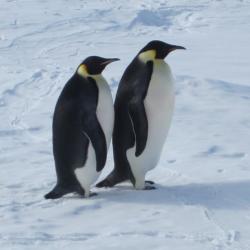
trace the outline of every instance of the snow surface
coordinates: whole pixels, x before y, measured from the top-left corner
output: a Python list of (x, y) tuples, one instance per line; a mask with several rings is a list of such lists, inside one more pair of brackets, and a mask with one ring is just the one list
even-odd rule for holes
[[(51, 249), (111, 249), (204, 250), (250, 250), (250, 166), (249, 162), (250, 136), (250, 2), (242, 0), (168, 0), (140, 0), (94, 0), (90, 1), (70, 0), (0, 0), (0, 151), (0, 249), (8, 250)], [(149, 191), (134, 191), (129, 183), (110, 189), (92, 189), (100, 194), (85, 200), (72, 194), (55, 201), (43, 200), (43, 195), (51, 189), (56, 181), (51, 142), (51, 120), (56, 100), (64, 84), (71, 76), (80, 62), (89, 55), (118, 57), (122, 60), (112, 64), (105, 70), (104, 75), (110, 84), (114, 96), (122, 72), (140, 48), (153, 39), (160, 39), (170, 43), (185, 46), (188, 50), (173, 52), (167, 59), (176, 78), (176, 109), (170, 133), (158, 166), (148, 174), (148, 179), (156, 181), (158, 190)], [(113, 168), (112, 153), (109, 149), (108, 160), (100, 180)]]

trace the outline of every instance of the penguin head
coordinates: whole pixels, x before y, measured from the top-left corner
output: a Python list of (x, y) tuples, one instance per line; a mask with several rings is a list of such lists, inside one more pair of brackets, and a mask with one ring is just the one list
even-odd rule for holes
[(82, 76), (84, 77), (88, 77), (90, 75), (100, 75), (107, 65), (115, 61), (117, 61), (120, 59), (116, 58), (104, 58), (96, 56), (89, 56), (91, 57), (87, 57), (79, 66), (77, 70), (77, 73)]
[(138, 53), (139, 59), (145, 62), (152, 60), (158, 59), (162, 60), (171, 52), (177, 49), (185, 49), (184, 47), (170, 44), (158, 40), (154, 40), (150, 42)]

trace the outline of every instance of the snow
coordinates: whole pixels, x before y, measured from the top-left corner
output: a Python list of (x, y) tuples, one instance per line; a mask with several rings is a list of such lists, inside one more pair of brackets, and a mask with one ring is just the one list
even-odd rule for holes
[[(250, 121), (250, 57), (249, 42), (250, 2), (246, 0), (190, 0), (140, 0), (95, 0), (91, 1), (67, 0), (1, 0), (0, 17), (0, 152), (0, 249), (26, 250), (35, 249), (130, 249), (135, 247), (139, 249), (214, 250), (245, 250), (250, 248), (250, 167), (249, 163)], [(135, 191), (128, 182), (111, 189), (92, 189), (100, 194), (87, 200), (74, 195), (69, 195), (59, 200), (44, 200), (42, 196), (51, 189), (55, 182), (55, 173), (51, 143), (51, 121), (55, 103), (62, 88), (83, 59), (91, 55), (118, 57), (122, 60), (112, 64), (105, 70), (104, 75), (110, 84), (114, 96), (122, 72), (140, 48), (153, 38), (184, 46), (188, 50), (172, 52), (167, 59), (176, 78), (176, 106), (174, 118), (159, 164), (148, 175), (148, 179), (156, 181), (157, 191)], [(110, 148), (106, 166), (100, 178), (104, 178), (113, 166), (112, 153)]]

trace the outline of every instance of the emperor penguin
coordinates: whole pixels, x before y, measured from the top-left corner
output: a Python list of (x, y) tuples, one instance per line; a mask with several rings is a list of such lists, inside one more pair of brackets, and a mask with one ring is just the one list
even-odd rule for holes
[(114, 120), (114, 113), (113, 102), (110, 89), (107, 82), (101, 74), (105, 67), (110, 63), (120, 59), (114, 58), (104, 58), (96, 56), (92, 56), (85, 59), (78, 67), (76, 71), (66, 84), (63, 89), (56, 104), (53, 119), (52, 131), (53, 133), (53, 150), (57, 179), (56, 185), (52, 191), (45, 195), (45, 199), (54, 199), (59, 198), (68, 193), (75, 192), (85, 197), (90, 197), (90, 187), (97, 179), (106, 162), (107, 152), (111, 140)]
[(124, 73), (119, 84), (114, 105), (115, 111), (115, 118), (113, 136), (114, 169), (104, 180), (97, 184), (97, 187), (111, 187), (120, 182), (130, 179), (136, 189), (154, 189), (153, 182), (145, 181), (145, 176), (147, 172), (155, 167), (159, 160), (163, 146), (169, 130), (173, 114), (175, 97), (174, 88), (174, 81), (170, 67), (164, 60), (169, 53), (177, 49), (185, 49), (184, 47), (169, 44), (158, 40), (150, 41), (144, 48), (142, 48), (127, 68)]

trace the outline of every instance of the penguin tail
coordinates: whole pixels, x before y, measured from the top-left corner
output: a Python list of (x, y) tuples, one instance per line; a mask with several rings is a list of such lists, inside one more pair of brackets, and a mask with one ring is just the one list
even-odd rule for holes
[(51, 190), (53, 191), (51, 191), (45, 195), (44, 196), (45, 199), (57, 199), (63, 196), (64, 195), (69, 193), (73, 191), (71, 190), (70, 190), (60, 186), (61, 185), (57, 185)]
[(103, 187), (112, 187), (117, 184), (122, 182), (128, 180), (128, 177), (125, 175), (120, 175), (115, 172), (116, 171), (112, 171), (104, 180), (96, 184), (96, 187), (100, 188)]

